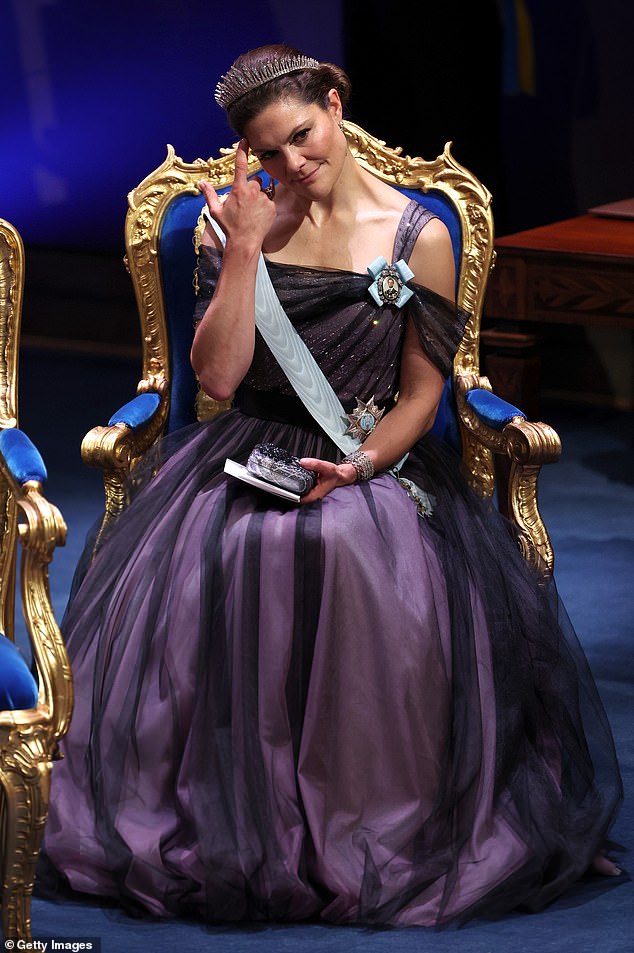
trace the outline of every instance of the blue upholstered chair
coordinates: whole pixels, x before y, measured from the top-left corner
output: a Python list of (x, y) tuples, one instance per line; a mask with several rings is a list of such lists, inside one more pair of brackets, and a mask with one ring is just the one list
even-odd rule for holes
[[(143, 343), (143, 372), (137, 396), (113, 415), (107, 427), (97, 427), (86, 436), (82, 450), (87, 463), (103, 468), (106, 488), (106, 520), (117, 514), (125, 505), (124, 477), (159, 435), (215, 413), (222, 407), (201, 392), (189, 363), (194, 302), (195, 233), (200, 236), (199, 214), (203, 203), (196, 184), (204, 177), (220, 192), (231, 186), (235, 149), (223, 149), (219, 158), (185, 163), (169, 146), (166, 160), (130, 193), (126, 229), (127, 262), (137, 295)], [(455, 360), (453, 376), (447, 383), (434, 429), (460, 451), (475, 488), (488, 497), (494, 492), (493, 453), (510, 457), (509, 512), (516, 523), (524, 554), (546, 571), (552, 571), (553, 552), (537, 508), (536, 485), (541, 464), (557, 460), (561, 449), (557, 434), (545, 424), (528, 422), (520, 410), (495, 397), (486, 378), (479, 376), (479, 330), (486, 283), (493, 261), (493, 225), (490, 194), (472, 174), (455, 162), (448, 144), (443, 154), (431, 162), (401, 155), (350, 122), (343, 122), (351, 151), (362, 166), (428, 207), (446, 223), (453, 240), (457, 278), (457, 302), (472, 315)], [(261, 172), (255, 156), (250, 158), (249, 172)]]
[[(46, 500), (41, 492), (47, 473), (39, 452), (17, 425), (16, 388), (21, 309), (24, 275), (24, 253), (20, 236), (8, 222), (0, 219), (0, 762), (0, 822), (1, 906), (5, 939), (30, 940), (30, 902), (41, 839), (47, 815), (51, 762), (57, 752), (57, 742), (67, 729), (72, 706), (72, 682), (67, 656), (51, 607), (48, 584), (48, 566), (55, 547), (64, 543), (67, 529), (59, 511)], [(22, 546), (21, 573), (22, 607), (31, 644), (32, 664), (28, 663), (14, 643), (16, 567), (18, 537)]]

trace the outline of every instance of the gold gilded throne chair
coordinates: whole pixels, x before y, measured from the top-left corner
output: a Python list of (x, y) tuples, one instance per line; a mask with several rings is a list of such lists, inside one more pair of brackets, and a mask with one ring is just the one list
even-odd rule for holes
[[(72, 706), (72, 681), (67, 655), (51, 608), (48, 581), (48, 566), (56, 546), (63, 545), (67, 529), (60, 513), (41, 493), (47, 475), (41, 456), (26, 434), (18, 428), (16, 399), (17, 367), (24, 274), (24, 250), (19, 234), (9, 223), (0, 218), (0, 821), (1, 905), (5, 941), (30, 941), (30, 905), (36, 865), (48, 809), (51, 762), (56, 757), (58, 742), (68, 728)], [(32, 653), (31, 668), (15, 644), (15, 589), (18, 538), (22, 546), (21, 567), (21, 600)]]
[[(457, 303), (471, 314), (443, 396), (433, 430), (460, 451), (474, 488), (486, 496), (494, 494), (494, 454), (509, 458), (508, 512), (515, 523), (523, 553), (545, 572), (552, 572), (553, 551), (537, 505), (537, 478), (542, 465), (559, 459), (560, 443), (556, 432), (546, 424), (528, 422), (521, 410), (493, 396), (488, 379), (479, 375), (479, 343), (480, 321), (487, 279), (494, 260), (491, 195), (477, 179), (454, 160), (448, 143), (442, 155), (430, 162), (402, 155), (351, 122), (343, 121), (351, 153), (364, 168), (429, 208), (447, 225), (453, 242), (457, 279)], [(209, 416), (223, 408), (201, 393), (189, 364), (195, 294), (193, 276), (196, 260), (192, 235), (200, 235), (199, 215), (203, 202), (196, 184), (204, 177), (220, 192), (230, 188), (233, 176), (235, 148), (221, 150), (220, 158), (183, 162), (169, 145), (166, 160), (130, 193), (126, 227), (126, 261), (133, 280), (140, 315), (143, 350), (143, 370), (137, 396), (117, 412), (105, 427), (96, 427), (84, 439), (82, 451), (85, 462), (103, 469), (106, 493), (106, 521), (120, 513), (125, 505), (125, 480), (133, 466), (163, 433)], [(268, 180), (254, 155), (249, 158), (249, 174), (260, 173), (265, 186)]]

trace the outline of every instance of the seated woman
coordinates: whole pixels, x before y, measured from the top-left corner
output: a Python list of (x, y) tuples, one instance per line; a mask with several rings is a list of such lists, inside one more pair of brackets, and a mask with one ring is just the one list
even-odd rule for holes
[[(56, 764), (46, 842), (48, 858), (74, 889), (140, 904), (158, 916), (197, 913), (211, 920), (322, 918), (335, 923), (427, 924), (549, 903), (594, 863), (606, 873), (619, 872), (602, 854), (622, 793), (609, 726), (580, 647), (554, 591), (522, 559), (507, 523), (466, 486), (455, 453), (428, 434), (467, 317), (455, 308), (453, 255), (446, 228), (426, 210), (365, 171), (351, 157), (340, 123), (350, 84), (342, 70), (274, 45), (240, 56), (217, 86), (216, 97), (240, 135), (233, 189), (224, 201), (202, 182), (209, 221), (199, 259), (197, 322), (191, 360), (205, 390), (216, 399), (237, 393), (235, 409), (167, 438), (135, 480), (135, 498), (102, 546), (72, 600), (64, 627), (74, 670), (77, 704), (62, 763)], [(346, 454), (307, 411), (255, 325), (256, 272), (261, 252), (274, 290), (293, 325), (347, 413), (373, 402), (384, 412), (360, 448)], [(316, 481), (295, 507), (223, 473), (226, 457), (244, 464), (255, 444), (273, 444), (297, 455)], [(383, 301), (366, 269), (378, 257), (409, 264), (411, 297), (403, 302), (402, 265), (378, 276), (387, 283)], [(245, 178), (249, 147), (276, 182), (274, 193)], [(389, 471), (405, 457), (405, 486)]]

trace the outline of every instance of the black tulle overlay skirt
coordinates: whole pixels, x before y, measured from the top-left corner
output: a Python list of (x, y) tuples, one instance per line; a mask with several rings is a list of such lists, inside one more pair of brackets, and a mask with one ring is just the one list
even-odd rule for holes
[(522, 559), (507, 523), (467, 488), (453, 453), (428, 436), (410, 454), (405, 473), (435, 497), (434, 514), (421, 519), (408, 495), (389, 474), (332, 492), (321, 504), (292, 506), (222, 474), (226, 456), (244, 463), (255, 442), (271, 440), (298, 454), (338, 459), (328, 439), (296, 426), (263, 421), (233, 409), (211, 423), (184, 429), (163, 443), (135, 481), (134, 500), (104, 542), (74, 595), (63, 627), (74, 669), (76, 706), (62, 761), (55, 765), (45, 848), (48, 859), (76, 890), (139, 903), (158, 916), (196, 914), (213, 921), (323, 919), (336, 923), (427, 925), (515, 908), (539, 909), (580, 876), (604, 843), (622, 796), (609, 725), (581, 649), (552, 584), (544, 582)]

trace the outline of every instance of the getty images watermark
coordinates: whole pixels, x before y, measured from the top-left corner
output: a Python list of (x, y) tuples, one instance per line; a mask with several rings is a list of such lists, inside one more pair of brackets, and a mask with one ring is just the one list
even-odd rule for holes
[(50, 937), (46, 938), (29, 940), (21, 939), (10, 939), (4, 940), (4, 949), (8, 951), (38, 951), (38, 953), (52, 953), (52, 951), (71, 951), (75, 953), (86, 951), (90, 953), (101, 953), (101, 938), (87, 937), (76, 938)]

